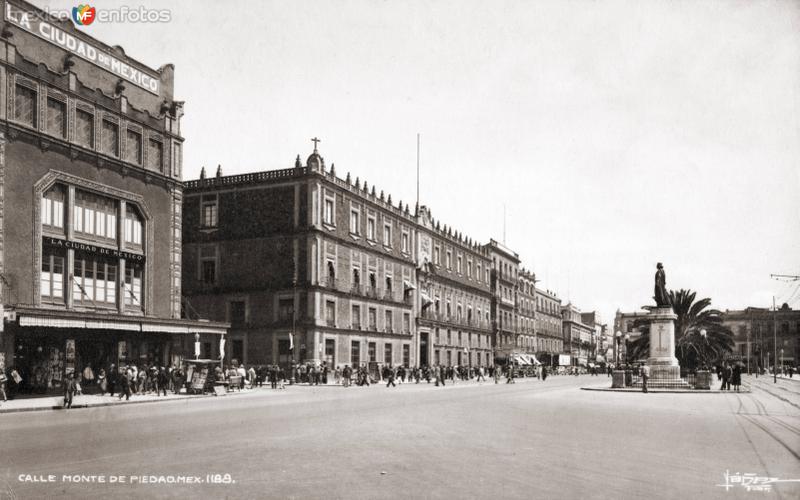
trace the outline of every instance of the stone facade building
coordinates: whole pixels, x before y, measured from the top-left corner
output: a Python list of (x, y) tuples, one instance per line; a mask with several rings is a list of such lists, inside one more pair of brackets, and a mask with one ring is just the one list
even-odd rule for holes
[(535, 287), (535, 304), (536, 310), (535, 323), (538, 359), (544, 363), (555, 367), (558, 363), (558, 355), (564, 352), (564, 346), (561, 307), (561, 301), (554, 292), (543, 288)]
[(419, 351), (416, 334), (416, 242), (415, 219), (407, 206), (397, 205), (358, 179), (337, 177), (333, 166), (328, 170), (316, 147), (303, 166), (298, 155), (294, 168), (239, 175), (205, 178), (187, 183), (184, 204), (184, 266), (191, 271), (184, 274), (184, 294), (195, 310), (207, 310), (215, 319), (231, 321), (230, 357), (256, 363), (326, 362), (328, 366), (369, 364), (416, 365)]
[(562, 319), (563, 337), (565, 349), (571, 356), (571, 364), (574, 366), (588, 366), (592, 348), (592, 340), (594, 333), (594, 327), (584, 323), (580, 310), (570, 302), (562, 307)]
[(793, 309), (785, 304), (776, 311), (764, 308), (749, 307), (743, 310), (726, 310), (723, 315), (723, 323), (733, 331), (735, 345), (732, 357), (747, 363), (751, 370), (755, 372), (756, 367), (770, 367), (774, 365), (775, 356), (777, 351), (778, 366), (797, 366), (800, 359), (800, 310)]
[(519, 270), (518, 278), (516, 302), (517, 300), (518, 322), (518, 347), (524, 353), (531, 355), (536, 355), (538, 348), (536, 322), (536, 293), (535, 288), (536, 278), (533, 272), (523, 268)]
[(518, 276), (520, 260), (518, 254), (500, 243), (492, 239), (485, 247), (492, 261), (491, 276), (492, 300), (492, 320), (493, 324), (495, 356), (498, 362), (503, 363), (515, 354), (521, 353), (518, 343), (517, 300), (516, 302)]

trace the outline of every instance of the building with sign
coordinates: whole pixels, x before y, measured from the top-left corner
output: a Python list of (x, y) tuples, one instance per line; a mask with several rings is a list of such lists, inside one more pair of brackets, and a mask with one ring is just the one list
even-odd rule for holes
[(419, 361), (415, 322), (416, 281), (415, 264), (416, 239), (415, 220), (407, 205), (394, 205), (389, 197), (357, 179), (337, 177), (333, 165), (328, 169), (316, 147), (303, 165), (298, 157), (293, 168), (238, 175), (209, 177), (187, 182), (184, 201), (184, 295), (193, 309), (207, 311), (216, 319), (232, 322), (228, 355), (249, 363), (326, 363), (329, 367), (366, 364), (373, 369), (384, 364), (413, 366)]
[(15, 366), (24, 378), (21, 389), (36, 392), (58, 391), (64, 375), (90, 367), (94, 372), (130, 362), (169, 364), (194, 353), (194, 334), (201, 334), (205, 346), (216, 344), (226, 325), (181, 319), (181, 207), (182, 203), (180, 122), (183, 104), (173, 98), (173, 66), (152, 69), (127, 56), (121, 48), (108, 46), (75, 29), (71, 22), (54, 20), (28, 3), (4, 1), (4, 23), (0, 36), (0, 118), (5, 124), (0, 141), (0, 277), (4, 318), (0, 342), (0, 364), (5, 369)]
[(558, 355), (564, 352), (561, 306), (561, 301), (554, 292), (543, 288), (535, 287), (535, 302), (536, 314), (535, 319), (538, 357), (542, 362), (551, 366), (558, 366)]
[(416, 230), (418, 234), (418, 280), (420, 301), (417, 322), (420, 350), (420, 365), (469, 366), (490, 366), (493, 362), (492, 351), (490, 258), (487, 250), (482, 246), (434, 220), (429, 209), (423, 205), (418, 211)]
[(775, 311), (764, 308), (749, 307), (742, 310), (726, 310), (723, 314), (723, 324), (733, 331), (735, 345), (732, 353), (727, 357), (743, 361), (754, 372), (758, 367), (764, 368), (774, 366), (776, 357), (778, 366), (792, 366), (797, 367), (800, 359), (800, 310), (790, 308), (787, 303)]

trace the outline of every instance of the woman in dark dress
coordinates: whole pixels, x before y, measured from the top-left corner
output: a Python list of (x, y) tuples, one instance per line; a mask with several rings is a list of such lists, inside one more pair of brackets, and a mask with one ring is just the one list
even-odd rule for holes
[(741, 367), (738, 363), (734, 365), (732, 372), (731, 382), (736, 392), (740, 392), (741, 378)]

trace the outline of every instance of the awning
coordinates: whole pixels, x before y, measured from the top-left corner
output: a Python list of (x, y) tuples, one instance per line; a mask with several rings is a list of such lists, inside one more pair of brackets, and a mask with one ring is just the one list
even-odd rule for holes
[(142, 316), (134, 316), (115, 314), (105, 314), (90, 312), (47, 310), (32, 308), (15, 308), (14, 311), (20, 327), (108, 330), (121, 331), (184, 334), (204, 333), (208, 334), (225, 335), (230, 324), (199, 320), (175, 319), (165, 319)]
[(415, 290), (416, 288), (415, 286), (408, 281), (404, 281), (404, 288), (407, 290)]
[(421, 301), (421, 305), (423, 308), (433, 303), (433, 302), (429, 296), (424, 292), (420, 292)]

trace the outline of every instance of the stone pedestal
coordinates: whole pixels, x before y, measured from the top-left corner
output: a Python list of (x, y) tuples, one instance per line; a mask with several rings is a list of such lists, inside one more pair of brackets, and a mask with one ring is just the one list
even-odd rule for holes
[(612, 373), (612, 388), (624, 388), (624, 378), (625, 372), (621, 370), (614, 370)]
[[(647, 318), (649, 322), (649, 356), (646, 363), (650, 369), (650, 377), (648, 381), (648, 388), (690, 388), (689, 384), (680, 377), (680, 367), (675, 354), (675, 321), (677, 317), (671, 307), (649, 307), (650, 312)], [(637, 382), (634, 386), (641, 387), (641, 382)]]
[(695, 389), (704, 390), (710, 390), (711, 386), (711, 374), (709, 371), (701, 370), (697, 371), (696, 378)]

